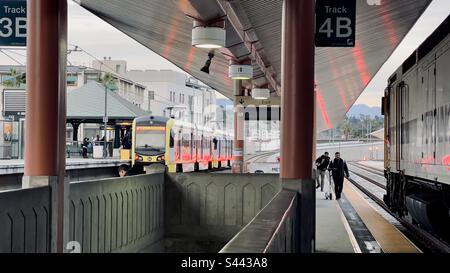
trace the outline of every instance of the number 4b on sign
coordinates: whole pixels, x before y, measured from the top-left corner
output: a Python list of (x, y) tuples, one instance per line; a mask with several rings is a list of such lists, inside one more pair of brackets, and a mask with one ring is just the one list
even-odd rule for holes
[(332, 0), (316, 0), (316, 29), (315, 42), (317, 47), (351, 47), (355, 46), (356, 10), (356, 0), (342, 0), (338, 1)]

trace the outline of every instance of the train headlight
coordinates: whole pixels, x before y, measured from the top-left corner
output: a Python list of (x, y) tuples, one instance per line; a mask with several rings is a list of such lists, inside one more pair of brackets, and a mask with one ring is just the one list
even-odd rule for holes
[(158, 156), (157, 159), (157, 161), (163, 161), (165, 157), (163, 156)]
[(137, 154), (135, 154), (135, 161), (142, 161), (143, 160), (142, 156), (140, 156)]

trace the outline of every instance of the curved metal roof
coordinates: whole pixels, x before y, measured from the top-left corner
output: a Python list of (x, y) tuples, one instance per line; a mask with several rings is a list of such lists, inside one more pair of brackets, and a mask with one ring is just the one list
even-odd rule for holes
[[(67, 96), (67, 120), (85, 120), (91, 122), (97, 121), (97, 122), (101, 123), (105, 114), (104, 110), (105, 96), (105, 88), (101, 83), (95, 82), (88, 82), (88, 83), (74, 90), (68, 91)], [(133, 120), (135, 117), (147, 115), (150, 113), (143, 110), (121, 97), (113, 91), (107, 91), (107, 111), (109, 120)]]
[[(250, 58), (254, 67), (254, 84), (259, 85), (268, 84), (273, 91), (279, 94), (281, 75), (281, 38), (282, 0), (242, 0), (238, 1), (208, 0), (77, 0), (81, 5), (137, 41), (168, 60), (229, 98), (233, 97), (232, 80), (228, 78), (228, 67), (229, 59), (242, 60)], [(381, 1), (381, 5), (370, 5), (364, 0), (357, 0), (356, 46), (352, 48), (316, 48), (317, 114), (317, 128), (319, 132), (340, 123), (348, 110), (404, 37), (432, 0), (401, 0)], [(190, 46), (193, 17), (206, 21), (227, 15), (225, 23), (227, 34), (226, 48), (216, 52), (210, 68), (210, 75), (199, 71), (207, 59), (208, 51)]]

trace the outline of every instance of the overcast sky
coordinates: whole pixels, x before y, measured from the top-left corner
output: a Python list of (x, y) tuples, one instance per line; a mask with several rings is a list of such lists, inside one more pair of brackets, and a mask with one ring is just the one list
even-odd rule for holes
[[(127, 61), (128, 65), (128, 69), (170, 69), (180, 71), (182, 70), (138, 43), (113, 27), (106, 23), (77, 4), (69, 0), (69, 30), (68, 35), (69, 41), (69, 45), (77, 45), (97, 58), (101, 59), (105, 56), (115, 59), (122, 59)], [(380, 98), (386, 86), (387, 79), (393, 72), (418, 46), (450, 13), (450, 0), (433, 0), (430, 6), (388, 61), (372, 81), (360, 97), (356, 103), (363, 103), (372, 106), (379, 106), (380, 102)], [(73, 52), (67, 57), (71, 64), (76, 65), (80, 65), (91, 66), (93, 58), (82, 52)], [(5, 51), (19, 62), (25, 63), (24, 51)], [(0, 53), (0, 64), (15, 64), (15, 62)]]

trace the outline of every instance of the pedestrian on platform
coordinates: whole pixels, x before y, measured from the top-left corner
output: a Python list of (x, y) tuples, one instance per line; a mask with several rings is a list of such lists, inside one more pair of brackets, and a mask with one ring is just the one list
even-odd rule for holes
[(329, 152), (325, 152), (324, 154), (317, 158), (315, 162), (317, 167), (317, 173), (316, 178), (317, 184), (316, 188), (318, 188), (320, 187), (323, 193), (325, 174), (327, 169), (330, 162)]
[(347, 165), (345, 161), (340, 157), (340, 153), (336, 151), (335, 156), (335, 157), (331, 163), (330, 163), (329, 167), (332, 171), (332, 175), (335, 187), (335, 189), (336, 199), (340, 199), (343, 188), (344, 177), (348, 178), (349, 177), (349, 173)]
[(88, 156), (87, 157), (88, 152), (89, 138), (85, 137), (83, 140), (82, 149), (82, 154), (83, 158), (87, 158)]
[(129, 170), (129, 166), (125, 164), (121, 164), (118, 169), (119, 176), (122, 177), (130, 175), (128, 174)]

